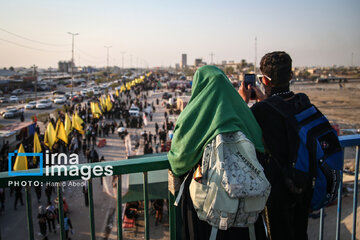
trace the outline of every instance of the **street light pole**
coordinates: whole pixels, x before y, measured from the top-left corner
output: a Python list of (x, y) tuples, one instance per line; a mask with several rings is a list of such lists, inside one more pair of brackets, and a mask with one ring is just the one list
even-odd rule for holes
[(107, 50), (107, 80), (109, 83), (109, 48), (113, 47), (111, 46), (104, 46)]
[(33, 70), (33, 78), (35, 78), (35, 101), (37, 101), (37, 81), (36, 70), (37, 66), (35, 64), (32, 66)]
[(74, 68), (73, 70), (74, 66), (74, 36), (79, 35), (79, 33), (74, 33), (68, 32), (68, 34), (72, 35), (72, 58), (71, 65), (72, 63), (71, 70), (71, 87), (72, 85), (71, 91), (71, 95), (73, 92), (73, 83), (74, 77), (73, 72)]
[(122, 69), (124, 69), (124, 54), (127, 53), (123, 51), (121, 52), (122, 56)]

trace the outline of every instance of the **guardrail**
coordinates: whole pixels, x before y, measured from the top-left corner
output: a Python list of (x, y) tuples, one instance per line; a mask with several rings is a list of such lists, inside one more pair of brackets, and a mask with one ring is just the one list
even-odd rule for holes
[[(166, 154), (155, 154), (148, 156), (126, 160), (76, 165), (79, 166), (90, 166), (92, 170), (96, 166), (107, 166), (111, 165), (113, 168), (113, 176), (118, 176), (117, 189), (117, 216), (118, 240), (122, 239), (122, 211), (121, 174), (143, 173), (144, 214), (145, 224), (145, 239), (150, 239), (149, 228), (148, 183), (148, 172), (158, 170), (167, 169), (171, 168)], [(359, 157), (360, 135), (349, 135), (339, 137), (341, 145), (343, 148), (356, 146), (354, 191), (353, 200), (353, 217), (352, 240), (356, 239), (357, 206), (359, 163)], [(60, 169), (55, 176), (8, 176), (7, 172), (0, 173), (0, 187), (7, 187), (9, 181), (29, 181), (52, 182), (58, 182), (81, 179), (81, 176), (64, 176), (64, 169)], [(95, 176), (92, 171), (91, 177), (88, 181), (88, 191), (90, 219), (91, 240), (95, 240), (95, 232), (94, 215), (93, 200), (92, 179), (98, 177), (102, 177), (106, 175)], [(176, 239), (176, 210), (174, 204), (175, 196), (168, 192), (169, 206), (169, 225), (170, 239)], [(26, 202), (28, 229), (28, 239), (33, 240), (34, 238), (33, 223), (32, 219), (31, 198), (30, 191), (31, 189), (28, 185), (25, 190), (26, 192)], [(62, 193), (61, 184), (58, 185), (57, 191), (59, 202), (60, 239), (65, 239), (64, 223)], [(342, 205), (342, 180), (341, 182), (338, 194), (337, 219), (336, 240), (340, 239), (340, 225)], [(321, 209), (320, 216), (319, 240), (323, 240), (324, 218), (324, 209)], [(39, 171), (35, 169), (31, 169), (26, 171), (17, 171), (27, 173), (35, 173)], [(341, 173), (341, 181), (343, 177)]]

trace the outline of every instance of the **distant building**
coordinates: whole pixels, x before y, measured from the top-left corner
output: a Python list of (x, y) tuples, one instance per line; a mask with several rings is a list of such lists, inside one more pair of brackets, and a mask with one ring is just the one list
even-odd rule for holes
[(8, 78), (13, 76), (16, 75), (16, 72), (9, 70), (0, 70), (0, 78)]
[(227, 63), (226, 59), (225, 61), (224, 59), (222, 62), (222, 65), (226, 65)]
[(71, 61), (59, 61), (58, 64), (58, 71), (61, 72), (67, 72), (67, 73), (71, 72), (72, 61), (71, 63)]
[(187, 66), (187, 54), (182, 54), (182, 58), (181, 67), (184, 68)]
[(202, 59), (201, 58), (197, 58), (196, 60), (195, 58), (195, 65), (194, 63), (195, 67), (196, 67), (200, 66), (202, 63)]
[(178, 63), (175, 64), (175, 69), (178, 70), (180, 69), (180, 64)]

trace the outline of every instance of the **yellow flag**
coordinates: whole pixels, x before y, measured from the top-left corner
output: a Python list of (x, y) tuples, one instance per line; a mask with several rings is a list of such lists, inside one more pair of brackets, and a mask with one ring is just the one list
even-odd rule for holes
[(103, 110), (104, 111), (107, 109), (106, 100), (105, 96), (104, 98), (103, 96), (101, 103), (101, 107)]
[(119, 97), (119, 91), (120, 90), (116, 89), (116, 96)]
[(72, 127), (77, 130), (79, 130), (77, 131), (81, 134), (84, 134), (84, 132), (83, 128), (81, 124), (83, 123), (83, 120), (79, 117), (77, 113), (75, 113), (74, 115), (73, 113), (72, 122)]
[(64, 125), (60, 120), (58, 120), (56, 128), (56, 133), (57, 139), (61, 139), (63, 141), (67, 144), (68, 144), (68, 137), (67, 137)]
[(111, 100), (109, 94), (106, 99), (106, 107), (107, 111), (110, 111), (112, 109), (112, 105)]
[(105, 101), (103, 97), (100, 97), (99, 100), (100, 107), (101, 107), (104, 111), (106, 106), (105, 105)]
[(51, 151), (52, 147), (56, 141), (56, 133), (51, 122), (50, 122), (47, 127), (46, 131), (45, 132), (44, 140), (44, 144), (50, 148)]
[[(14, 169), (14, 171), (22, 170), (26, 170), (28, 169), (28, 165), (27, 158), (26, 156), (21, 156), (17, 155), (13, 169)], [(24, 149), (22, 144), (21, 144), (18, 151), (18, 155), (20, 153), (25, 153)]]
[(65, 131), (67, 136), (70, 134), (72, 126), (71, 123), (70, 119), (67, 113), (66, 112), (65, 119)]
[[(34, 136), (33, 149), (33, 153), (40, 153), (42, 150), (39, 138), (37, 133), (35, 132)], [(36, 162), (36, 158), (34, 155), (33, 160), (34, 165)]]
[(91, 108), (92, 114), (94, 118), (99, 118), (102, 113), (99, 107), (98, 103), (92, 102), (91, 103)]

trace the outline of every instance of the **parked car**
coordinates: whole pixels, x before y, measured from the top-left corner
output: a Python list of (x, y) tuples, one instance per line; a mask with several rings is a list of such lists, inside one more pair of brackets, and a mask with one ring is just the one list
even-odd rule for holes
[(40, 100), (36, 105), (36, 108), (39, 109), (43, 109), (50, 108), (52, 107), (52, 103), (51, 100), (47, 99), (42, 99), (44, 100)]
[(36, 103), (37, 105), (36, 101), (33, 101), (29, 102), (29, 103), (25, 105), (25, 109), (35, 109), (36, 107)]
[(85, 88), (86, 86), (86, 82), (85, 84), (84, 82), (80, 84), (79, 87)]
[(129, 109), (129, 113), (130, 117), (139, 117), (140, 113), (139, 108), (134, 106), (133, 106)]
[(7, 108), (1, 111), (0, 110), (0, 115), (3, 116), (3, 115), (6, 111), (16, 108), (14, 107), (7, 107)]
[(86, 96), (88, 91), (85, 89), (84, 89), (80, 91), (80, 93), (82, 96)]
[(19, 116), (21, 116), (23, 113), (23, 109), (19, 109), (13, 108), (12, 109), (8, 109), (8, 110), (4, 112), (2, 116), (5, 118), (13, 118)]
[(95, 89), (93, 91), (94, 96), (95, 95), (101, 95), (101, 92), (99, 90)]
[(54, 102), (56, 104), (64, 104), (67, 100), (65, 96), (60, 96), (56, 98), (55, 97)]
[(63, 95), (66, 93), (64, 91), (60, 91), (56, 90), (57, 91), (53, 91), (52, 94), (55, 95)]
[(14, 95), (19, 95), (24, 93), (24, 90), (20, 89), (16, 89), (12, 91), (11, 94)]
[(9, 101), (4, 97), (0, 97), (0, 103), (8, 103)]
[(19, 100), (17, 96), (12, 96), (9, 98), (9, 102), (15, 103), (13, 102), (18, 102)]
[(165, 92), (162, 97), (162, 99), (168, 99), (172, 97), (172, 95), (168, 93)]
[(75, 95), (70, 99), (74, 102), (75, 102), (79, 103), (82, 102), (83, 98), (81, 95)]

